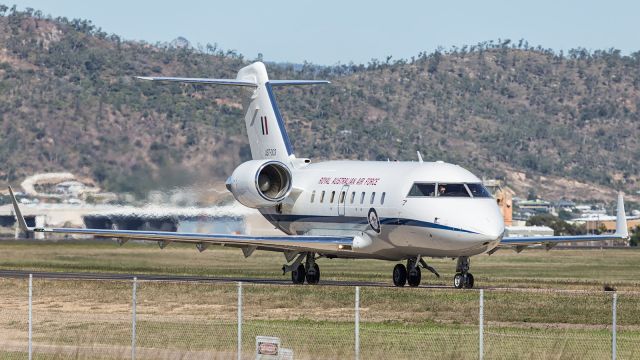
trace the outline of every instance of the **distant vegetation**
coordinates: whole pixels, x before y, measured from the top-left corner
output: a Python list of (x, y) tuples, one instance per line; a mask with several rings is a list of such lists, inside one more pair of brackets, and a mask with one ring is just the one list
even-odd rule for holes
[[(367, 65), (303, 66), (268, 64), (271, 78), (324, 78), (332, 80), (332, 86), (278, 90), (278, 96), (297, 155), (322, 159), (330, 158), (415, 160), (415, 151), (420, 149), (425, 159), (451, 161), (462, 165), (482, 176), (504, 176), (506, 171), (515, 170), (532, 174), (561, 176), (620, 189), (636, 190), (639, 175), (640, 139), (640, 51), (627, 56), (614, 49), (591, 52), (582, 48), (558, 53), (519, 41), (501, 40), (416, 55), (410, 59), (372, 61)], [(160, 85), (134, 80), (133, 75), (176, 75), (200, 77), (234, 77), (238, 69), (252, 61), (232, 51), (225, 51), (214, 45), (192, 47), (127, 41), (102, 31), (87, 20), (51, 19), (32, 9), (22, 12), (0, 5), (0, 180), (14, 183), (30, 173), (62, 169), (93, 177), (109, 190), (142, 193), (151, 188), (177, 186), (199, 179), (222, 179), (250, 155), (239, 105), (243, 94), (241, 90), (179, 85)]]

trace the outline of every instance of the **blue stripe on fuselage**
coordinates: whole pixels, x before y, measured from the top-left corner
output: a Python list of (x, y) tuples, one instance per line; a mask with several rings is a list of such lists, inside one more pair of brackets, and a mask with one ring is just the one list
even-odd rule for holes
[[(266, 214), (262, 214), (269, 220), (275, 222), (303, 222), (326, 223), (364, 225), (368, 225), (368, 221), (366, 217), (340, 216), (327, 216), (305, 215)], [(460, 232), (473, 234), (477, 234), (477, 232), (430, 222), (411, 219), (395, 218), (381, 218), (380, 221), (382, 225), (411, 226), (429, 228), (443, 230)]]

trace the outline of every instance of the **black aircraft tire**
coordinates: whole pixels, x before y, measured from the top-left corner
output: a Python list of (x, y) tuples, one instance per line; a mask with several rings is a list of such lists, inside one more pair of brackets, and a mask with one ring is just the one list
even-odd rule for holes
[(291, 273), (292, 282), (295, 284), (303, 284), (305, 280), (306, 273), (305, 268), (303, 264), (299, 264), (297, 268), (298, 269), (293, 270)]
[(456, 273), (454, 277), (454, 287), (459, 289), (463, 288), (464, 284), (464, 278), (462, 274), (460, 273)]
[(318, 265), (314, 263), (313, 268), (314, 266), (314, 272), (307, 272), (306, 277), (307, 283), (313, 285), (318, 284), (318, 283), (320, 279), (320, 270)]
[(394, 285), (398, 287), (402, 287), (405, 286), (407, 278), (407, 272), (406, 267), (402, 264), (398, 264), (394, 267), (393, 272), (393, 281)]
[(474, 278), (472, 274), (471, 273), (467, 273), (464, 280), (464, 287), (468, 289), (469, 289), (473, 288), (474, 284)]
[(410, 287), (416, 287), (420, 285), (421, 279), (421, 272), (420, 268), (416, 266), (411, 272), (410, 270), (407, 277), (407, 281)]

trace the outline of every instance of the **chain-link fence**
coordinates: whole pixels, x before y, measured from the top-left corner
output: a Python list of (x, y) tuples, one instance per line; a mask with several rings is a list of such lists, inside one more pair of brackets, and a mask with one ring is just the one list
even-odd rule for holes
[(376, 359), (386, 357), (398, 359), (428, 358), (449, 359), (638, 359), (640, 352), (640, 292), (610, 292), (519, 289), (459, 290), (447, 288), (415, 288), (328, 286), (301, 286), (252, 283), (225, 283), (201, 281), (78, 280), (0, 278), (0, 359), (255, 359), (258, 351), (266, 355), (261, 359)]

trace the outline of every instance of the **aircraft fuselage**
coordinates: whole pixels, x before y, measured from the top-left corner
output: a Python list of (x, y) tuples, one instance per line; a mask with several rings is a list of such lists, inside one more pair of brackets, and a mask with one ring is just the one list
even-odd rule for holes
[[(372, 258), (392, 260), (399, 260), (417, 256), (434, 257), (453, 257), (477, 255), (491, 250), (499, 244), (504, 232), (504, 223), (495, 199), (485, 196), (473, 196), (467, 184), (481, 184), (481, 180), (460, 166), (439, 162), (408, 162), (328, 161), (312, 164), (308, 164), (292, 169), (293, 193), (281, 205), (260, 210), (266, 219), (287, 234), (334, 235), (360, 236), (360, 242), (354, 242), (353, 250), (344, 252), (344, 257)], [(429, 189), (433, 186), (434, 192), (427, 194), (410, 194), (415, 183)], [(441, 195), (437, 190), (446, 186), (455, 187), (461, 192)]]

